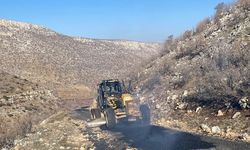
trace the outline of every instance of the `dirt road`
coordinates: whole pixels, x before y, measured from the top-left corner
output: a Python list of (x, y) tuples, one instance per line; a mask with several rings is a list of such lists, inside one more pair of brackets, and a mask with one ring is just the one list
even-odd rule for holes
[(19, 150), (38, 149), (45, 150), (52, 149), (50, 150), (65, 149), (78, 149), (82, 150), (87, 149), (95, 149), (99, 150), (108, 149), (120, 150), (125, 149), (141, 149), (150, 150), (154, 149), (161, 150), (190, 150), (194, 149), (227, 150), (250, 150), (250, 144), (248, 143), (227, 141), (219, 139), (182, 132), (153, 125), (143, 125), (139, 123), (129, 124), (122, 123), (118, 124), (116, 128), (112, 130), (107, 130), (103, 127), (99, 128), (90, 128), (86, 127), (86, 122), (90, 117), (87, 107), (77, 108), (72, 110), (59, 112), (56, 114), (45, 120), (34, 128), (32, 133), (28, 134), (25, 138), (16, 140), (13, 149)]

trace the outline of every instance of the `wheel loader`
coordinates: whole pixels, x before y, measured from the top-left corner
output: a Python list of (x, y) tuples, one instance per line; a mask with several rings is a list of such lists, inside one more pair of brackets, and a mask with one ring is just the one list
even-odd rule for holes
[(114, 127), (117, 124), (118, 120), (136, 121), (140, 117), (140, 113), (138, 110), (137, 106), (138, 106), (129, 91), (130, 91), (129, 88), (126, 88), (124, 82), (120, 82), (119, 80), (115, 79), (111, 79), (109, 80), (103, 80), (99, 85), (98, 83), (97, 97), (93, 102), (91, 107), (90, 110), (92, 120), (88, 122), (88, 126), (93, 127), (97, 126), (106, 125), (106, 127), (110, 129)]

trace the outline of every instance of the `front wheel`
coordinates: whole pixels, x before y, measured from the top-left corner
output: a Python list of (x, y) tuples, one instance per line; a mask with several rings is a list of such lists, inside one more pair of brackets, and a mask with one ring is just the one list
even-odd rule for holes
[(97, 108), (93, 108), (90, 110), (92, 119), (96, 119), (101, 118), (101, 110)]
[(114, 128), (116, 124), (117, 120), (116, 122), (116, 116), (114, 110), (111, 108), (106, 108), (108, 109), (104, 110), (104, 114), (106, 122), (106, 125), (108, 129)]

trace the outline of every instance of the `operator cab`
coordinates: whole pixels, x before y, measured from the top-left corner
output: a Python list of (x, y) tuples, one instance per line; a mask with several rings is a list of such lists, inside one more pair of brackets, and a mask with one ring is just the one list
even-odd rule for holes
[(99, 84), (98, 89), (98, 96), (97, 101), (102, 110), (103, 109), (110, 107), (123, 108), (122, 102), (121, 100), (121, 96), (123, 92), (122, 91), (122, 85), (120, 81), (118, 80), (104, 80)]
[(100, 84), (100, 88), (102, 89), (104, 97), (111, 96), (119, 95), (122, 94), (122, 90), (121, 83), (119, 81), (115, 80), (105, 80)]

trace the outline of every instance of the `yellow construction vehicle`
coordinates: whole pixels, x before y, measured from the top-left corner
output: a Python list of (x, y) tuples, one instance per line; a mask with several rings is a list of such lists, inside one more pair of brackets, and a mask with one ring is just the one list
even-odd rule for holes
[(96, 99), (94, 100), (92, 105), (90, 109), (90, 111), (92, 119), (88, 124), (90, 126), (95, 126), (106, 125), (108, 129), (109, 128), (113, 128), (117, 123), (117, 119), (118, 120), (122, 118), (125, 119), (129, 121), (135, 121), (140, 118), (140, 113), (138, 110), (138, 106), (129, 91), (125, 86), (124, 82), (119, 82), (121, 81), (114, 79), (116, 80), (110, 79), (112, 80), (103, 80), (98, 86), (97, 95), (98, 95)]

